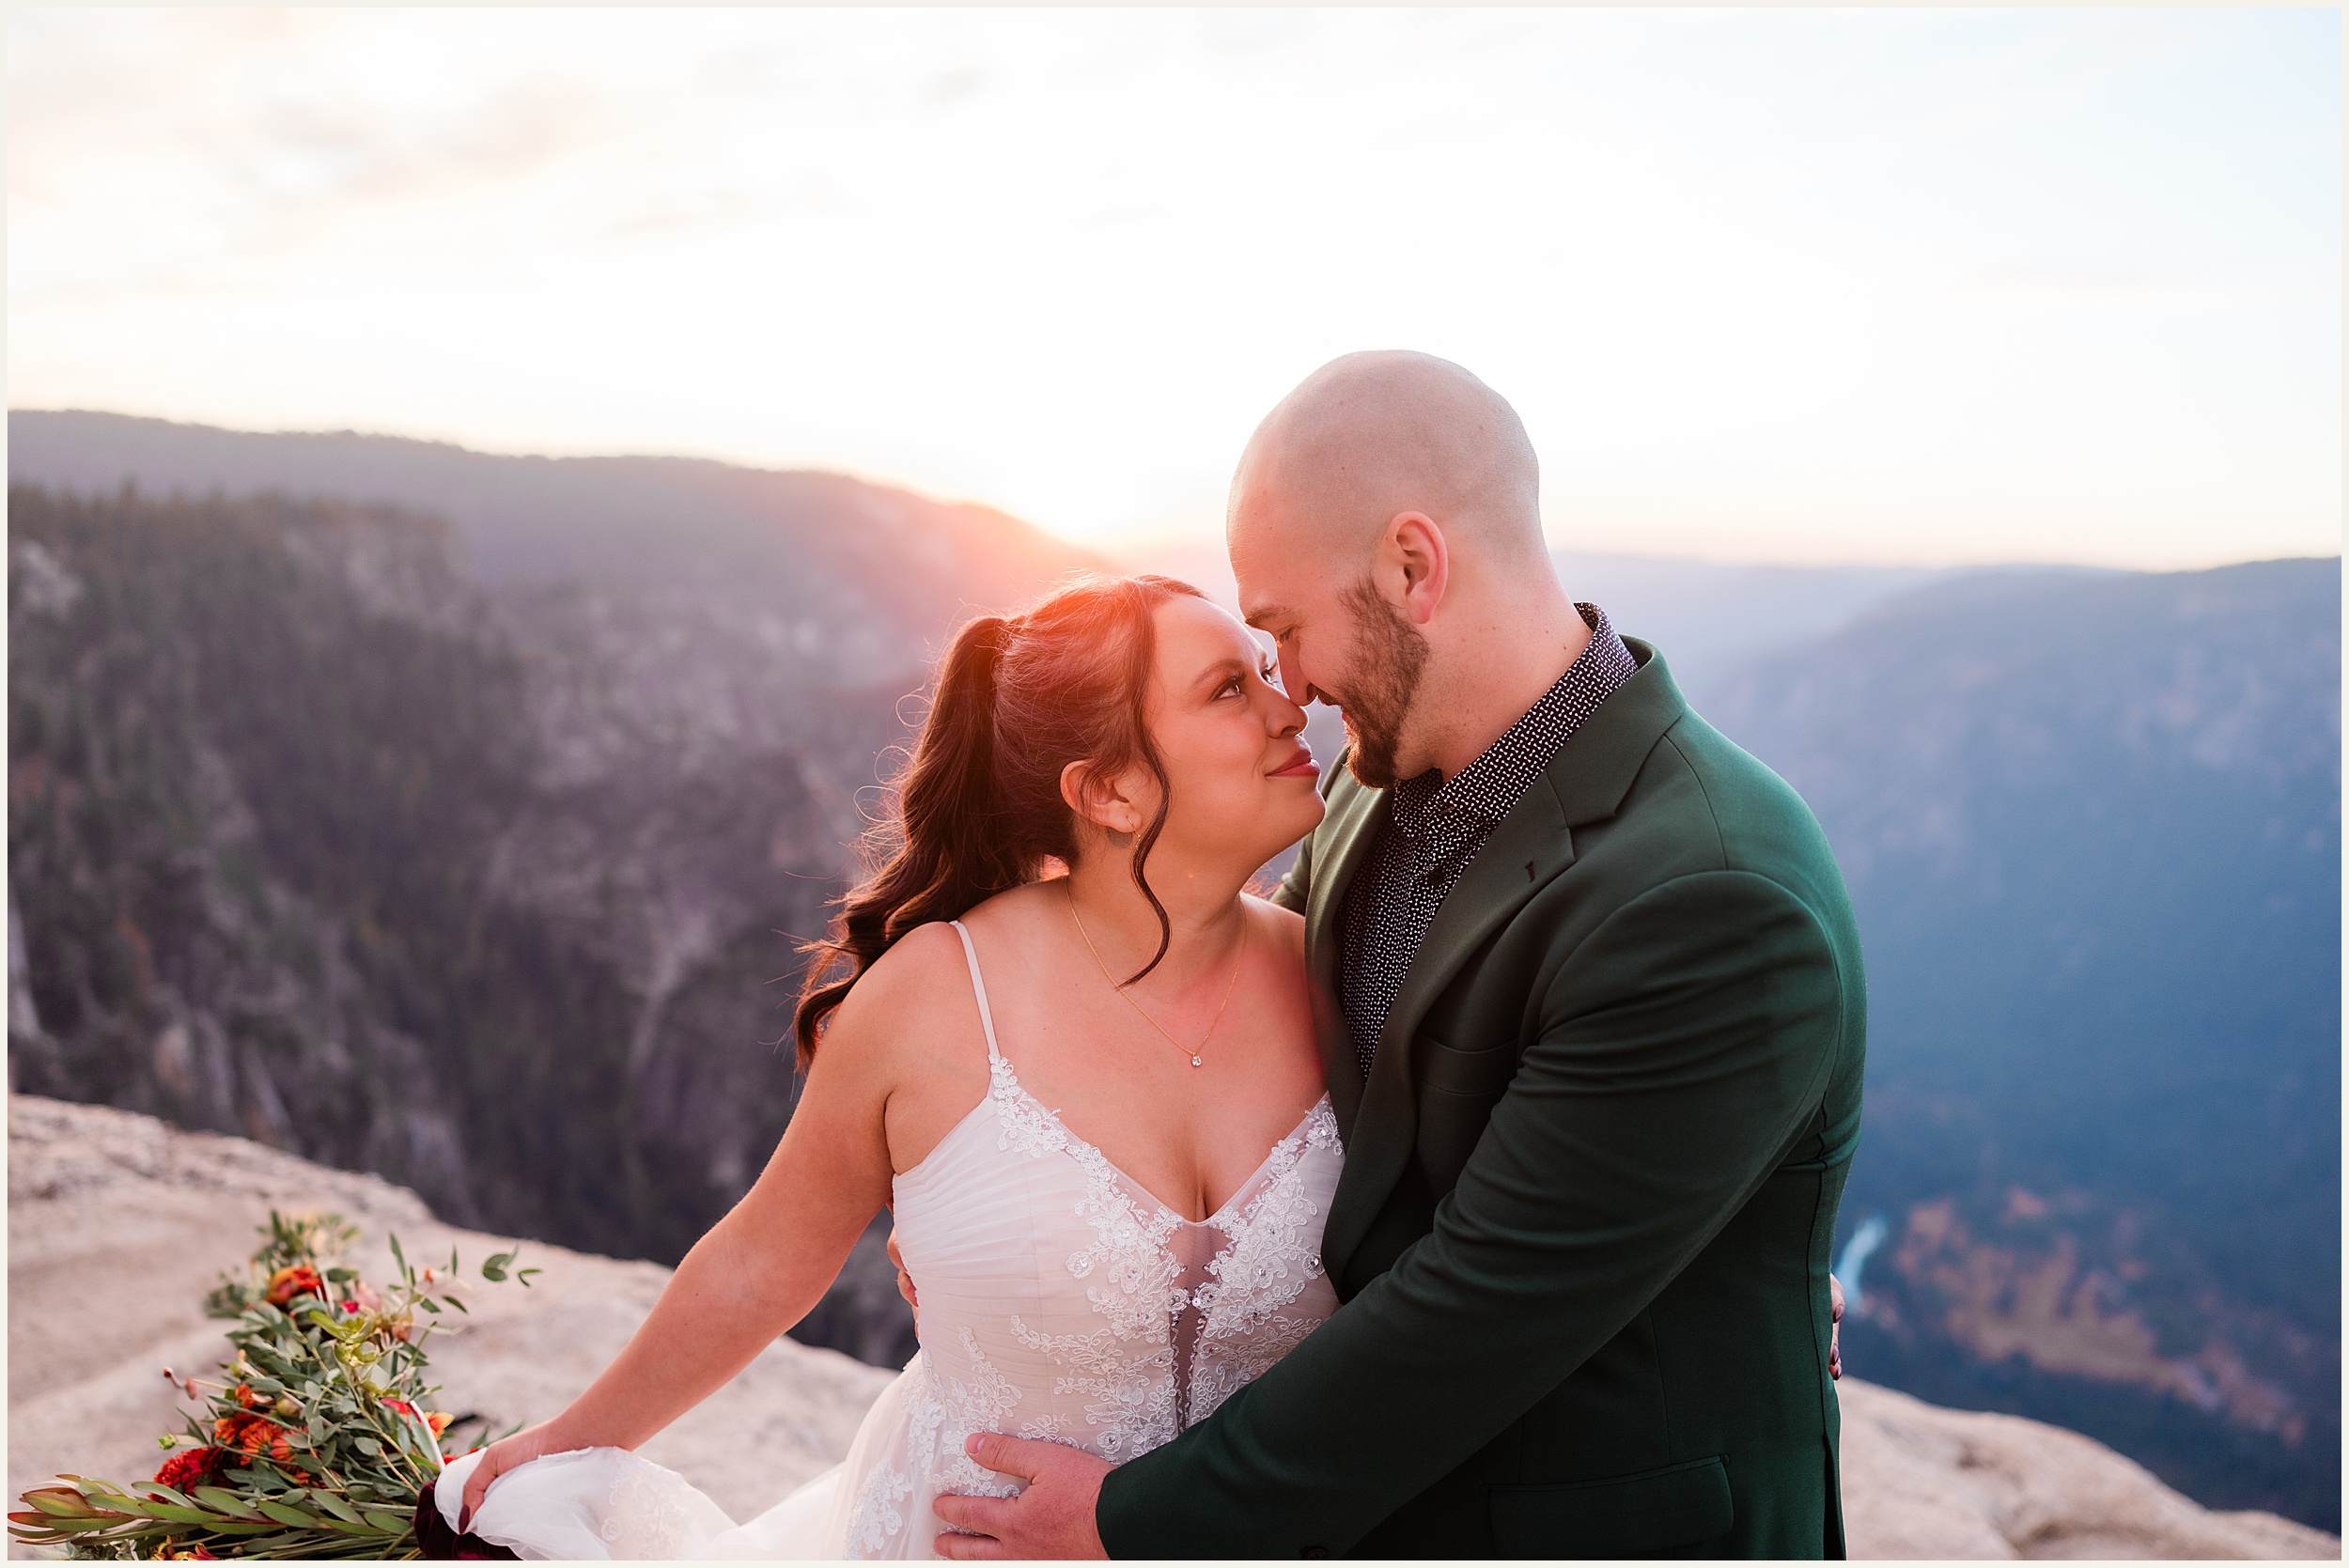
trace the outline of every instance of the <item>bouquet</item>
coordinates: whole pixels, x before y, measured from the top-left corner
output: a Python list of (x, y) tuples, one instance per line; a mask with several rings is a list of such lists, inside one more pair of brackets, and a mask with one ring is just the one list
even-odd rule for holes
[[(358, 1231), (333, 1215), (288, 1218), (272, 1211), (244, 1281), (227, 1277), (206, 1297), (207, 1313), (234, 1322), (226, 1336), (236, 1352), (217, 1383), (163, 1374), (206, 1407), (209, 1421), (191, 1415), (185, 1432), (158, 1439), (169, 1454), (151, 1482), (126, 1484), (75, 1476), (23, 1495), (23, 1511), (8, 1514), (11, 1535), (54, 1556), (101, 1559), (414, 1559), (426, 1554), (415, 1527), (420, 1499), (442, 1468), (441, 1436), (458, 1420), (430, 1409), (424, 1344), (443, 1311), (464, 1312), (454, 1250), (445, 1271), (413, 1266), (392, 1236), (398, 1281), (380, 1295), (336, 1260)], [(493, 1283), (508, 1278), (514, 1252), (487, 1258), (478, 1272)], [(512, 1274), (525, 1284), (536, 1268)]]

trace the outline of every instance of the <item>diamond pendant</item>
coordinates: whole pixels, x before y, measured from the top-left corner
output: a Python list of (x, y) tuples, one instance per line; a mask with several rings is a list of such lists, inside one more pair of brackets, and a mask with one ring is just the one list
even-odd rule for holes
[(1191, 1063), (1195, 1068), (1203, 1066), (1203, 1062), (1200, 1056), (1194, 1054), (1191, 1058)]

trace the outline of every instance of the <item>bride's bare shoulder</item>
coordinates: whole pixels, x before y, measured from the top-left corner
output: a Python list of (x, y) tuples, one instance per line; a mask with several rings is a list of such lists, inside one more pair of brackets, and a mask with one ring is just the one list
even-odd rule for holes
[(940, 921), (916, 926), (894, 942), (863, 973), (838, 1007), (824, 1041), (864, 1055), (888, 1055), (910, 1045), (951, 1037), (957, 1025), (967, 1023), (975, 1034), (977, 1022), (968, 968), (959, 939), (949, 924)]

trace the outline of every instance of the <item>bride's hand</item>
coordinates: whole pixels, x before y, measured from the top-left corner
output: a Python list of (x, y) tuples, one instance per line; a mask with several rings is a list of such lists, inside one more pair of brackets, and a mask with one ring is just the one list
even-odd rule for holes
[(483, 1451), (464, 1487), (457, 1527), (459, 1533), (466, 1532), (490, 1484), (503, 1474), (547, 1454), (565, 1452), (581, 1445), (563, 1442), (553, 1429), (553, 1421), (538, 1423), (491, 1444)]

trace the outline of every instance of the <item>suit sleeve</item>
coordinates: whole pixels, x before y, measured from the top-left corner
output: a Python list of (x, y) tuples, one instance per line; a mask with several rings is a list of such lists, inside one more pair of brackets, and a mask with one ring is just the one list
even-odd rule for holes
[(1270, 902), (1299, 914), (1305, 913), (1311, 887), (1313, 852), (1315, 835), (1309, 834), (1299, 845), (1297, 858), (1271, 895)]
[(1266, 1374), (1232, 1396), (1209, 1421), (1110, 1473), (1097, 1511), (1102, 1539), (1113, 1556), (1295, 1557), (1310, 1548), (1343, 1554), (1387, 1515), (1489, 1442), (1626, 1327), (1705, 1247), (1783, 1159), (1828, 1080), (1840, 1042), (1841, 986), (1833, 951), (1816, 917), (1780, 884), (1749, 873), (1720, 870), (1667, 882), (1616, 911), (1560, 967), (1542, 1001), (1539, 1031), (1454, 1189), (1438, 1206), (1433, 1230)]

